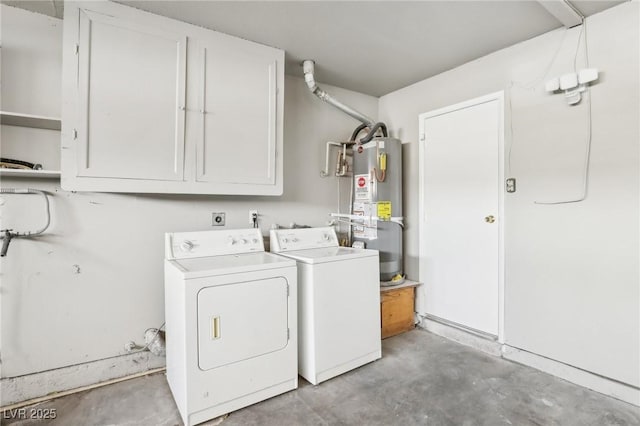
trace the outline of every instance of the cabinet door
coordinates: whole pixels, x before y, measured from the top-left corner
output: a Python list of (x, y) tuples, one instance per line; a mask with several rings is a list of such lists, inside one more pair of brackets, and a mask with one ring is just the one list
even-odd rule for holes
[(277, 179), (276, 166), (276, 154), (281, 136), (278, 121), (278, 72), (282, 73), (279, 67), (283, 66), (283, 52), (241, 40), (215, 37), (209, 41), (200, 41), (201, 77), (199, 106), (202, 118), (197, 142), (196, 181), (235, 185), (262, 185), (274, 187)]
[(147, 25), (108, 15), (79, 9), (78, 71), (78, 115), (76, 156), (78, 177), (88, 177), (176, 181), (183, 179), (186, 58), (186, 36), (165, 31), (162, 26)]
[(282, 135), (283, 117), (282, 89), (284, 77), (284, 52), (279, 50), (110, 2), (67, 2), (65, 6), (63, 49), (63, 102), (62, 117), (61, 186), (66, 190), (121, 192), (262, 195), (281, 195), (283, 185)]

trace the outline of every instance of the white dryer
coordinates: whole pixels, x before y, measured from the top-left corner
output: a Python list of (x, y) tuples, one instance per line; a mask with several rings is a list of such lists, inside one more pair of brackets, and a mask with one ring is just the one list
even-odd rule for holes
[(314, 385), (377, 359), (381, 358), (381, 334), (379, 272), (378, 251), (340, 247), (333, 227), (311, 228), (271, 230), (270, 239), (271, 251), (296, 260), (298, 265), (298, 373)]
[(261, 232), (257, 229), (175, 233), (166, 234), (165, 287), (165, 306), (167, 345), (167, 379), (185, 425), (194, 425), (285, 392), (297, 388), (297, 281), (295, 261), (265, 252)]

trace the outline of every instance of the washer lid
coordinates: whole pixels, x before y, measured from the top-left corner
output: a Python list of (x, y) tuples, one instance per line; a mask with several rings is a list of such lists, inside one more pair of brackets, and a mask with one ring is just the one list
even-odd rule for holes
[(180, 271), (186, 279), (206, 277), (228, 274), (238, 273), (289, 267), (295, 267), (296, 264), (294, 260), (289, 259), (266, 252), (259, 252), (255, 253), (247, 253), (231, 255), (171, 260), (167, 260), (168, 264), (172, 265)]
[(378, 251), (376, 250), (351, 248), (352, 247), (325, 247), (321, 248), (318, 248), (294, 251), (290, 251), (279, 253), (280, 256), (285, 256), (307, 264), (317, 264), (329, 262), (341, 261), (358, 258), (371, 257), (378, 257)]

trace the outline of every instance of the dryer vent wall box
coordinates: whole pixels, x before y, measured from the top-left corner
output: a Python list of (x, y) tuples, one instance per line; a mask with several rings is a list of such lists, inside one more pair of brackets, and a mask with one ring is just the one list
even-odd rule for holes
[(61, 184), (65, 190), (115, 192), (262, 195), (282, 195), (283, 186), (283, 132), (284, 51), (255, 43), (111, 2), (65, 2), (63, 37), (63, 80)]
[(272, 230), (270, 236), (272, 251), (298, 262), (299, 338), (299, 374), (311, 383), (316, 384), (381, 358), (380, 300), (378, 251), (338, 246), (336, 232), (332, 227)]
[[(298, 373), (297, 362), (297, 280), (296, 261), (265, 252), (262, 236), (258, 229), (220, 230), (165, 234), (165, 306), (167, 341), (167, 380), (185, 425), (194, 425), (297, 388)], [(256, 321), (256, 313), (260, 313), (260, 318)]]

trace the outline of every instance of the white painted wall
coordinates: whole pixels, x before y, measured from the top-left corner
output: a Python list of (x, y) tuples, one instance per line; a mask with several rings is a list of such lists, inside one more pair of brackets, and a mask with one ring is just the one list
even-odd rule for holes
[[(337, 210), (337, 178), (320, 178), (320, 171), (324, 166), (324, 141), (347, 139), (358, 123), (312, 96), (301, 78), (286, 77), (285, 88), (284, 172), (285, 184), (283, 197), (149, 195), (67, 192), (61, 191), (58, 180), (2, 179), (2, 187), (30, 187), (49, 191), (52, 195), (52, 225), (46, 236), (35, 240), (13, 240), (7, 256), (1, 260), (1, 337), (2, 377), (12, 377), (121, 355), (128, 340), (141, 342), (146, 328), (159, 326), (163, 321), (163, 236), (165, 232), (211, 230), (211, 212), (226, 212), (228, 228), (248, 227), (248, 209), (258, 209), (264, 235), (274, 223), (286, 225), (292, 222), (317, 226), (326, 224), (329, 212)], [(37, 114), (60, 115), (61, 21), (2, 5), (2, 109)], [(40, 200), (34, 196), (2, 195), (2, 226), (20, 229), (38, 226), (44, 213)], [(3, 126), (2, 153), (9, 152), (13, 144), (46, 143), (45, 139), (59, 147), (59, 134)], [(333, 95), (370, 116), (377, 116), (377, 98), (338, 88), (325, 86)], [(56, 166), (58, 153), (34, 149), (23, 153)], [(39, 89), (34, 93), (21, 93), (32, 84)], [(348, 187), (345, 182), (342, 194), (348, 197)], [(29, 61), (16, 60), (28, 53)], [(24, 67), (40, 71), (35, 75)]]
[[(418, 114), (500, 90), (507, 92), (506, 134), (507, 150), (511, 149), (511, 168), (507, 157), (507, 175), (518, 178), (518, 193), (506, 195), (506, 343), (634, 386), (640, 386), (639, 191), (639, 74), (639, 3), (632, 1), (592, 16), (587, 21), (589, 56), (590, 64), (602, 70), (601, 79), (593, 88), (593, 143), (589, 194), (586, 202), (557, 206), (539, 206), (533, 201), (552, 201), (579, 195), (587, 124), (587, 104), (569, 108), (561, 95), (546, 95), (538, 83), (535, 90), (529, 90), (510, 82), (531, 82), (542, 76), (564, 37), (564, 42), (549, 72), (549, 77), (572, 71), (579, 29), (557, 30), (495, 53), (382, 97), (380, 101), (379, 119), (386, 122), (393, 135), (405, 141), (404, 151), (405, 165), (404, 176), (406, 223), (406, 270), (409, 277), (418, 277)], [(577, 57), (578, 70), (584, 66), (582, 50)]]

